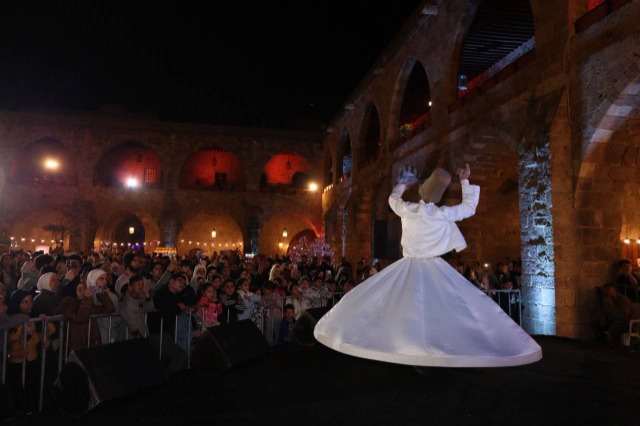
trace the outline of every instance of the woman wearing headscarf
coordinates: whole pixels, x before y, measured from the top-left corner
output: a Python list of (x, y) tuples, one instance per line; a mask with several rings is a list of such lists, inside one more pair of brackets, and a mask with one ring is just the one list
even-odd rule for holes
[[(115, 313), (119, 312), (119, 301), (117, 296), (112, 292), (107, 284), (107, 272), (102, 269), (94, 269), (89, 272), (86, 279), (86, 285), (93, 293), (93, 304), (97, 306), (106, 306), (98, 296), (99, 294), (104, 293), (110, 299), (113, 309), (110, 313)], [(111, 319), (104, 317), (97, 320), (100, 330), (102, 344), (107, 344), (116, 341), (124, 340), (124, 327), (120, 317), (112, 317)], [(124, 293), (125, 289), (120, 290)]]
[(206, 280), (206, 266), (202, 264), (199, 264), (195, 266), (192, 277), (190, 281), (190, 285), (197, 294), (198, 291), (198, 278), (202, 277), (202, 278)]
[[(102, 341), (98, 323), (95, 318), (91, 319), (91, 315), (104, 314), (110, 314), (116, 311), (109, 294), (98, 286), (89, 287), (83, 283), (70, 283), (62, 289), (61, 295), (63, 297), (60, 309), (64, 317), (68, 319), (68, 331), (69, 335), (68, 340), (67, 353), (77, 349), (100, 345)], [(94, 304), (94, 296), (100, 301), (100, 305)], [(91, 330), (89, 337), (89, 326)]]
[(59, 280), (57, 274), (52, 272), (49, 272), (42, 275), (37, 282), (37, 289), (41, 292), (33, 299), (33, 311), (35, 315), (43, 314), (48, 316), (58, 314), (62, 299), (58, 292)]

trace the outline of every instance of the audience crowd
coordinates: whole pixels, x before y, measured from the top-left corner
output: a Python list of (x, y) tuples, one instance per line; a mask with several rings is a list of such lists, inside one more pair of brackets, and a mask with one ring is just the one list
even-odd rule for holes
[[(144, 338), (161, 353), (167, 372), (173, 372), (185, 368), (190, 347), (209, 328), (244, 320), (251, 320), (261, 329), (270, 345), (292, 342), (294, 325), (305, 309), (331, 306), (358, 284), (383, 268), (378, 261), (371, 265), (364, 257), (354, 265), (344, 258), (334, 264), (329, 256), (303, 256), (295, 263), (288, 257), (256, 255), (247, 259), (232, 251), (208, 256), (201, 252), (182, 258), (163, 254), (135, 252), (115, 253), (107, 252), (51, 254), (17, 251), (0, 256), (0, 339), (6, 339), (6, 384), (12, 389), (14, 408), (22, 413), (36, 410), (41, 370), (39, 357), (43, 350), (55, 365), (61, 350), (65, 355), (74, 350), (132, 338)], [(601, 288), (592, 328), (598, 338), (619, 342), (631, 319), (640, 318), (640, 311), (637, 307), (640, 276), (634, 272), (630, 261), (623, 259), (616, 266), (615, 281)], [(494, 267), (489, 264), (457, 262), (453, 265), (469, 282), (488, 294), (518, 323), (523, 308), (517, 290), (521, 289), (521, 261), (507, 259)], [(67, 329), (60, 333), (60, 321), (42, 321), (53, 316), (64, 319)], [(23, 386), (22, 372), (24, 359), (26, 375)], [(50, 387), (55, 374), (44, 382)], [(57, 372), (57, 364), (48, 369)]]

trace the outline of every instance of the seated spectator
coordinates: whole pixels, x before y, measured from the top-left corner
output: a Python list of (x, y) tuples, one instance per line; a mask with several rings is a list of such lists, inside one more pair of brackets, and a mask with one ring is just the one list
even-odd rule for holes
[[(88, 287), (83, 282), (76, 285), (69, 283), (61, 290), (62, 302), (60, 308), (62, 315), (68, 319), (68, 346), (65, 351), (68, 353), (77, 349), (101, 345), (102, 341), (99, 325), (95, 318), (91, 319), (91, 315), (106, 314), (114, 313), (115, 309), (111, 300), (106, 291), (102, 293), (102, 288), (99, 286)], [(94, 296), (100, 301), (100, 305), (94, 304)], [(89, 334), (89, 327), (92, 329)]]
[(613, 343), (620, 343), (620, 338), (628, 329), (628, 324), (632, 317), (633, 305), (629, 298), (619, 293), (615, 285), (611, 284), (607, 284), (602, 287), (600, 293), (600, 299), (597, 304), (594, 320), (592, 324), (592, 329), (598, 338), (606, 340)]
[(293, 327), (295, 326), (296, 320), (294, 310), (294, 306), (291, 304), (286, 304), (283, 309), (283, 317), (279, 327), (279, 336), (278, 343), (288, 343), (293, 341)]
[(483, 276), (482, 281), (482, 286), (487, 290), (500, 289), (500, 284), (498, 279), (494, 273), (492, 268), (490, 264), (485, 264), (482, 273)]
[(637, 277), (633, 273), (633, 265), (630, 259), (620, 259), (617, 263), (617, 274), (616, 282), (618, 285), (631, 286), (638, 286), (638, 281)]

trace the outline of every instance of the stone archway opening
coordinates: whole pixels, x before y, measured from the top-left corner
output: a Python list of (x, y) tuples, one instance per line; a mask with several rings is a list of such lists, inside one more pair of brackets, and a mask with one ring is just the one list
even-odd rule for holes
[(430, 115), (432, 103), (428, 79), (425, 69), (419, 61), (413, 59), (413, 64), (409, 73), (404, 90), (400, 107), (398, 122), (398, 136), (401, 142), (408, 140), (418, 132), (424, 129), (430, 122)]
[(350, 176), (352, 168), (352, 156), (351, 139), (348, 131), (345, 127), (341, 133), (339, 145), (339, 150), (338, 163), (336, 166), (336, 170), (338, 179)]
[(9, 182), (16, 184), (67, 185), (77, 185), (78, 168), (69, 151), (60, 141), (52, 138), (42, 138), (17, 150), (12, 159), (10, 167)]
[(179, 255), (183, 255), (191, 253), (195, 250), (200, 250), (210, 256), (216, 253), (235, 251), (243, 252), (243, 234), (241, 228), (236, 220), (229, 214), (221, 212), (214, 212), (212, 213), (204, 213), (198, 214), (188, 219), (182, 226), (178, 234), (176, 246)]
[(285, 192), (293, 190), (304, 189), (312, 179), (310, 175), (311, 169), (311, 165), (308, 160), (299, 154), (291, 153), (281, 153), (272, 157), (265, 165), (261, 175), (260, 186), (262, 191), (271, 192)]
[(149, 188), (163, 188), (162, 164), (155, 152), (151, 148), (136, 142), (130, 141), (121, 144), (111, 149), (102, 155), (96, 166), (92, 185), (99, 187), (130, 188), (140, 187)]
[(363, 168), (377, 160), (381, 151), (381, 128), (379, 115), (377, 109), (371, 101), (366, 108), (364, 116), (362, 136), (361, 139), (358, 160), (358, 169)]
[(97, 229), (94, 241), (94, 247), (104, 250), (108, 250), (121, 251), (127, 249), (131, 249), (143, 251), (150, 250), (154, 247), (160, 244), (160, 229), (155, 219), (149, 213), (138, 213), (122, 210), (111, 214), (107, 218)]
[(320, 235), (312, 221), (307, 217), (303, 215), (291, 214), (276, 214), (266, 221), (261, 230), (258, 243), (259, 253), (270, 256), (275, 255), (286, 256), (294, 236), (305, 230), (311, 230), (314, 235), (313, 241)]
[(236, 157), (233, 153), (217, 147), (210, 147), (212, 148), (201, 149), (191, 154), (184, 164), (181, 170), (179, 184), (180, 188), (185, 189), (196, 189), (226, 191), (243, 191), (245, 186), (245, 181), (241, 165)]

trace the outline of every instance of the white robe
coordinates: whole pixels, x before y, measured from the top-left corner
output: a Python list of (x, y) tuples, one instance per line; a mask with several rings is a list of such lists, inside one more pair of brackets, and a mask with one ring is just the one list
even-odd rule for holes
[(346, 294), (317, 324), (314, 331), (316, 339), (327, 346), (344, 353), (365, 358), (410, 365), (456, 367), (491, 367), (521, 365), (537, 361), (543, 357), (540, 346), (506, 314), (495, 302), (474, 286), (439, 256), (453, 250), (460, 251), (466, 247), (466, 243), (455, 222), (474, 215), (479, 196), (479, 187), (462, 180), (462, 203), (453, 207), (438, 207), (432, 203), (412, 203), (402, 201), (401, 196), (407, 186), (399, 185), (394, 188), (389, 199), (390, 207), (401, 217), (403, 233), (401, 241), (404, 257), (371, 277)]

